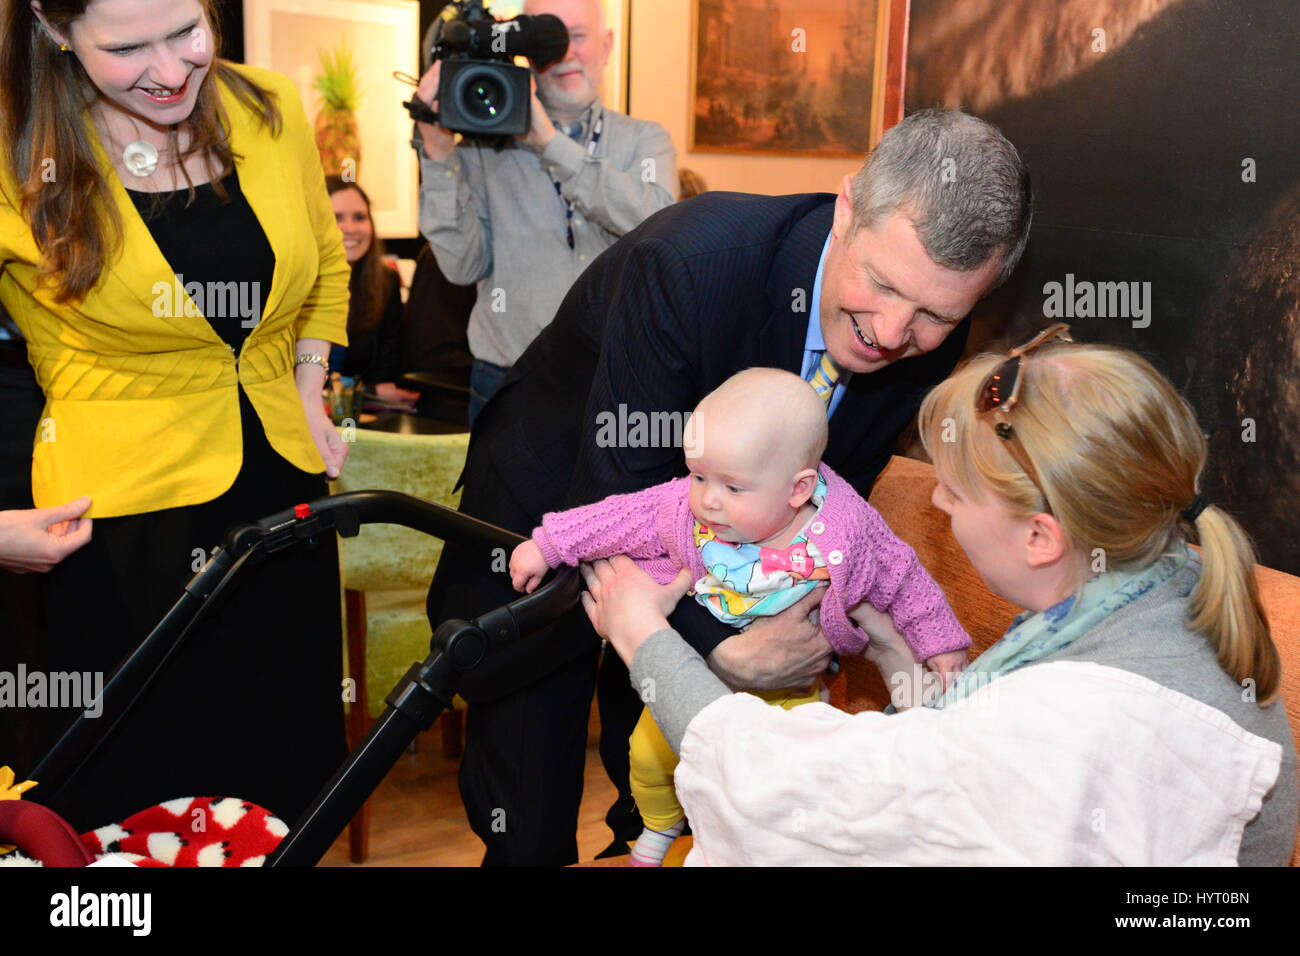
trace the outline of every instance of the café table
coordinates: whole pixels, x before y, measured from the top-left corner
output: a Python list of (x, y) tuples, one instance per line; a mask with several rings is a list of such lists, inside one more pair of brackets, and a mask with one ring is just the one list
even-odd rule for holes
[(395, 434), (410, 435), (449, 435), (466, 433), (468, 429), (465, 424), (455, 424), (447, 421), (399, 411), (385, 411), (374, 413), (362, 413), (357, 424), (359, 428)]

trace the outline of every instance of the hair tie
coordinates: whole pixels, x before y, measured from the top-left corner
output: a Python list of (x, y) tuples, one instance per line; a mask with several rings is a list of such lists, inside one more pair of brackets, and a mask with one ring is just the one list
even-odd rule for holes
[(1181, 513), (1181, 517), (1190, 522), (1194, 523), (1199, 516), (1206, 508), (1210, 506), (1211, 502), (1204, 494), (1198, 493), (1187, 507)]

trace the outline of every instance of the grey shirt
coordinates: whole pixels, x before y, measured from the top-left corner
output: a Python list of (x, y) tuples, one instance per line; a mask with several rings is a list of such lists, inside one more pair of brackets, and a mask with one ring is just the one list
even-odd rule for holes
[[(1278, 779), (1255, 820), (1245, 827), (1238, 859), (1242, 866), (1287, 865), (1292, 854), (1300, 811), (1300, 780), (1297, 776), (1297, 758), (1287, 716), (1280, 699), (1261, 709), (1235, 680), (1223, 672), (1206, 637), (1187, 628), (1188, 599), (1200, 575), (1200, 560), (1195, 554), (1187, 566), (1169, 580), (1118, 611), (1063, 650), (1026, 667), (1063, 661), (1085, 661), (1129, 671), (1222, 711), (1245, 730), (1282, 746), (1282, 760)], [(688, 645), (670, 629), (656, 632), (639, 647), (630, 669), (633, 686), (637, 687), (669, 744), (678, 752), (688, 724), (704, 707), (731, 692)]]
[[(499, 150), (475, 143), (461, 143), (444, 163), (432, 161), (418, 148), (422, 175), (419, 224), (448, 280), (461, 285), (479, 284), (467, 335), (474, 358), (509, 367), (553, 317), (570, 286), (598, 254), (653, 213), (673, 203), (677, 192), (676, 150), (664, 127), (604, 108), (597, 99), (584, 116), (576, 140), (559, 130), (542, 154), (513, 139)], [(571, 250), (567, 239), (570, 224), (575, 242)], [(565, 213), (568, 202), (574, 207), (571, 220)], [(600, 136), (593, 144), (593, 132), (599, 123)]]

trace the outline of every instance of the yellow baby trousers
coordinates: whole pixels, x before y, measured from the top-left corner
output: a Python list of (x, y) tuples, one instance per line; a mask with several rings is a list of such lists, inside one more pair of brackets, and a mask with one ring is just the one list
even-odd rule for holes
[[(662, 734), (647, 707), (643, 712), (630, 739), (629, 746), (631, 791), (646, 827), (658, 831), (666, 831), (684, 817), (684, 811), (676, 799), (673, 776), (678, 759)], [(818, 681), (806, 689), (750, 692), (771, 704), (788, 710), (803, 704), (824, 700), (822, 683)]]

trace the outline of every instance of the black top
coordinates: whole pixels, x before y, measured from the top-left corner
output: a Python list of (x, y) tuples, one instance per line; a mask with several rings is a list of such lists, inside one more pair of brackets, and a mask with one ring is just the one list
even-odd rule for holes
[(405, 321), (403, 333), (403, 352), (408, 358), (409, 368), (402, 370), (432, 373), (438, 378), (468, 388), (472, 363), (467, 334), (468, 321), (477, 295), (476, 285), (462, 286), (451, 283), (441, 271), (430, 247), (426, 242), (418, 254), (405, 309)]
[[(196, 186), (194, 204), (188, 205), (188, 188), (162, 193), (127, 191), (166, 260), (211, 326), (226, 343), (238, 352), (249, 331), (260, 321), (270, 291), (276, 258), (262, 227), (240, 187), (236, 170), (222, 181), (231, 201), (223, 203), (211, 183)], [(166, 302), (173, 303), (175, 296), (168, 296)]]
[[(370, 388), (379, 383), (394, 382), (406, 369), (402, 368), (402, 305), (400, 293), (400, 279), (395, 271), (388, 269), (388, 283), (385, 306), (379, 322), (363, 332), (354, 334), (349, 328), (349, 342), (340, 372), (345, 375), (359, 378)], [(354, 267), (350, 281), (350, 292), (354, 293), (359, 274)], [(358, 299), (353, 293), (352, 302)]]
[[(211, 183), (195, 187), (195, 201), (187, 207), (188, 189), (162, 193), (128, 192), (173, 273), (177, 275), (196, 307), (226, 344), (238, 355), (244, 339), (262, 316), (274, 273), (275, 257), (261, 224), (242, 193), (235, 170), (222, 182), (231, 201), (222, 202)], [(242, 438), (241, 475), (268, 475), (272, 469), (291, 467), (271, 448), (256, 412), (241, 384), (238, 389)], [(164, 300), (168, 306), (178, 307), (174, 290)]]

